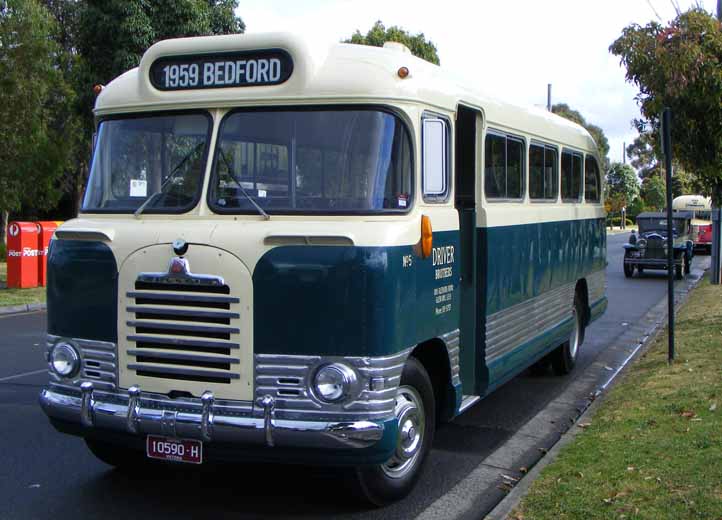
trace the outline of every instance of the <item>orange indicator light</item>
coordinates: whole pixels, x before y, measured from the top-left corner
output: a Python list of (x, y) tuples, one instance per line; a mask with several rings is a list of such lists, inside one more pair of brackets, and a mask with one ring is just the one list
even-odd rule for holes
[(433, 238), (431, 222), (429, 217), (423, 214), (421, 221), (421, 235), (422, 257), (427, 258), (431, 255), (432, 249), (432, 238)]
[(403, 79), (407, 78), (409, 76), (410, 72), (408, 68), (404, 66), (403, 66), (398, 69), (397, 73), (400, 78)]

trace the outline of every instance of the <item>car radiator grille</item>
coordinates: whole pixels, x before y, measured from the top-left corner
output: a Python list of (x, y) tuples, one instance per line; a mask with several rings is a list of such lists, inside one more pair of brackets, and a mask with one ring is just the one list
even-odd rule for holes
[(227, 384), (239, 378), (238, 371), (233, 368), (241, 362), (237, 356), (240, 346), (237, 340), (239, 314), (231, 311), (231, 305), (239, 302), (239, 298), (233, 296), (228, 285), (210, 286), (204, 285), (156, 283), (139, 280), (135, 282), (135, 290), (127, 293), (128, 331), (127, 368), (139, 376), (186, 381)]

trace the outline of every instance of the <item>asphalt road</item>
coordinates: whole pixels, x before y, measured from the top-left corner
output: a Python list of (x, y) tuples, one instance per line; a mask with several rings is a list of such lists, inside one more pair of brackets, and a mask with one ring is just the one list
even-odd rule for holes
[[(89, 454), (82, 440), (55, 433), (37, 404), (37, 396), (46, 379), (44, 353), (45, 313), (37, 313), (0, 317), (0, 418), (0, 519), (88, 518), (206, 518), (305, 517), (328, 518), (411, 518), (421, 513), (463, 479), (508, 438), (547, 405), (633, 324), (664, 298), (666, 291), (665, 272), (646, 272), (644, 278), (625, 279), (622, 273), (622, 245), (627, 234), (608, 237), (608, 311), (588, 329), (575, 372), (565, 377), (521, 375), (438, 431), (435, 444), (417, 488), (406, 500), (385, 509), (369, 509), (352, 496), (342, 470), (281, 465), (236, 465), (224, 467), (182, 468), (131, 475), (115, 472)], [(699, 268), (709, 258), (697, 257), (694, 265)]]

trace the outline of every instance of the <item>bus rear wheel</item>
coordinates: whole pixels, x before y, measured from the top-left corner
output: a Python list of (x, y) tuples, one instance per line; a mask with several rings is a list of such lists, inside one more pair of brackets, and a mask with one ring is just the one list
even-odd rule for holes
[(396, 393), (394, 413), (398, 422), (398, 430), (395, 452), (389, 460), (382, 464), (357, 467), (356, 472), (356, 479), (362, 495), (372, 504), (382, 506), (401, 499), (409, 493), (419, 478), (423, 464), (433, 443), (435, 424), (435, 401), (432, 383), (423, 365), (416, 358), (410, 357), (406, 363), (403, 370), (400, 385)]
[(565, 375), (570, 373), (574, 368), (578, 354), (579, 346), (582, 344), (584, 336), (583, 313), (583, 307), (577, 293), (574, 299), (574, 304), (572, 314), (573, 327), (568, 340), (555, 350), (552, 354), (550, 358), (554, 372), (558, 375)]

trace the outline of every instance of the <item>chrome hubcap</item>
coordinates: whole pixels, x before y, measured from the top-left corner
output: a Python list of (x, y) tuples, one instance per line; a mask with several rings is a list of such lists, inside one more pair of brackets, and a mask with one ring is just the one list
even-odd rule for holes
[(398, 431), (396, 449), (392, 458), (381, 466), (385, 474), (393, 478), (401, 478), (410, 472), (418, 461), (423, 443), (425, 424), (425, 416), (422, 399), (414, 388), (407, 386), (401, 386), (397, 391), (395, 402), (395, 413), (398, 423)]
[(569, 338), (569, 350), (571, 358), (575, 359), (577, 354), (579, 343), (579, 320), (575, 307), (573, 310), (573, 328)]

